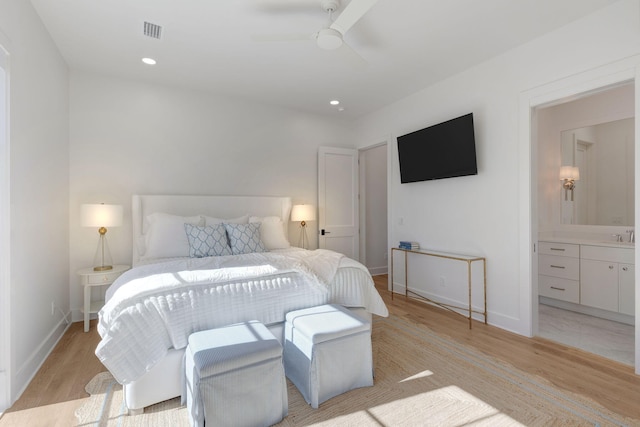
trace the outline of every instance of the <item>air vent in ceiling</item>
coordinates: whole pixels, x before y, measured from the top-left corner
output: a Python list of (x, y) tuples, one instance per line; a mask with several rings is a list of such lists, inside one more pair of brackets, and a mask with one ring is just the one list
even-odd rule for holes
[(162, 28), (161, 26), (148, 22), (144, 21), (144, 35), (150, 37), (157, 39), (161, 39)]

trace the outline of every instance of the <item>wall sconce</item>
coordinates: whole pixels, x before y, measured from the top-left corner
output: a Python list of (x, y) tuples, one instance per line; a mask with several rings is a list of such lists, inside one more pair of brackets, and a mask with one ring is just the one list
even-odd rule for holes
[(306, 232), (306, 221), (312, 221), (316, 219), (316, 213), (314, 205), (304, 204), (301, 205), (294, 205), (291, 212), (291, 221), (296, 222), (300, 221), (301, 230), (298, 245), (304, 249), (306, 249), (306, 243), (308, 243), (308, 240)]
[(575, 181), (580, 179), (579, 171), (578, 167), (572, 166), (562, 166), (560, 169), (560, 175), (559, 173), (560, 180), (564, 182), (562, 185), (565, 190), (565, 201), (568, 200), (568, 192), (571, 191), (571, 201), (574, 201), (574, 195)]
[(94, 204), (83, 204), (81, 207), (81, 225), (85, 227), (98, 227), (99, 237), (98, 245), (94, 259), (94, 271), (102, 271), (112, 269), (112, 261), (106, 238), (107, 227), (116, 227), (122, 225), (123, 215), (123, 207), (120, 205)]

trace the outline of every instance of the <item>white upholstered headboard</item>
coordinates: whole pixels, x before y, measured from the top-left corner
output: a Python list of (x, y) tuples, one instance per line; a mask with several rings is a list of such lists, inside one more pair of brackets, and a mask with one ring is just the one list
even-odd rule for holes
[(153, 213), (159, 212), (182, 216), (205, 215), (220, 218), (233, 218), (248, 214), (254, 216), (279, 216), (288, 225), (292, 202), (290, 197), (248, 196), (217, 196), (195, 195), (132, 195), (133, 248), (132, 265), (137, 265), (140, 260), (138, 241), (144, 237), (143, 230), (143, 221), (146, 216)]

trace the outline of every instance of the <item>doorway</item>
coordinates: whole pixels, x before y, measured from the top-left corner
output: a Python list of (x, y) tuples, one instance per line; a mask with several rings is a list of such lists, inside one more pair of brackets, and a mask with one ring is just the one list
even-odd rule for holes
[[(547, 241), (570, 244), (583, 249), (582, 243), (592, 241), (601, 243), (613, 240), (612, 235), (621, 234), (628, 240), (627, 230), (633, 230), (638, 216), (635, 207), (636, 126), (635, 109), (636, 89), (634, 84), (636, 72), (635, 67), (622, 74), (601, 76), (601, 84), (592, 81), (584, 85), (569, 85), (559, 91), (560, 96), (542, 95), (537, 102), (529, 96), (531, 165), (531, 238), (534, 249), (531, 262), (532, 292), (532, 334), (548, 338), (634, 366), (638, 374), (637, 353), (637, 309), (632, 309), (630, 316), (616, 310), (599, 310), (582, 300), (583, 275), (563, 279), (563, 285), (551, 289), (569, 290), (573, 283), (578, 287), (575, 295), (548, 295), (549, 273), (542, 273), (545, 267), (540, 259), (542, 276), (538, 277), (538, 256), (544, 252)], [(594, 126), (604, 125), (609, 129), (619, 119), (629, 119), (631, 128), (626, 130), (629, 139), (622, 138), (621, 149), (612, 146), (611, 134), (606, 138), (598, 138)], [(580, 170), (579, 179), (568, 197), (558, 174), (561, 166), (577, 166)], [(615, 151), (621, 151), (622, 155), (618, 163), (606, 166), (598, 164)], [(620, 173), (624, 178), (602, 184), (598, 180), (607, 180)], [(618, 193), (622, 199), (613, 203), (604, 199)], [(632, 244), (625, 247), (634, 261), (636, 257)], [(586, 262), (578, 254), (580, 269)], [(606, 147), (606, 155), (597, 154)], [(635, 277), (631, 286), (637, 289)]]
[(389, 249), (387, 233), (388, 203), (387, 192), (387, 143), (382, 143), (359, 150), (359, 178), (360, 187), (359, 191), (360, 197), (360, 262), (366, 266), (372, 275), (388, 274), (388, 253)]
[(336, 251), (360, 262), (366, 266), (372, 275), (387, 273), (388, 269), (388, 172), (389, 167), (388, 156), (388, 141), (357, 150), (329, 147), (320, 147), (318, 155), (318, 197), (319, 247)]

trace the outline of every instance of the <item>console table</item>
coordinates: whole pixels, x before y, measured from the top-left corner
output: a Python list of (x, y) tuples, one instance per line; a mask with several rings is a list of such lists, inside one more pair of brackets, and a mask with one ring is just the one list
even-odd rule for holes
[[(411, 297), (431, 303), (446, 309), (454, 313), (467, 318), (469, 322), (469, 329), (472, 329), (472, 314), (475, 313), (481, 314), (484, 318), (484, 323), (487, 324), (486, 282), (486, 259), (482, 257), (423, 250), (414, 250), (392, 247), (391, 250), (391, 284), (392, 300), (394, 296), (394, 251), (399, 251), (404, 253), (405, 291), (405, 298)], [(435, 257), (464, 262), (467, 264), (468, 306), (459, 306), (435, 301), (408, 289), (408, 256), (410, 253), (424, 256)], [(483, 311), (474, 310), (472, 306), (472, 264), (475, 262), (481, 262), (483, 271)], [(462, 310), (467, 313), (465, 314), (455, 310)]]

